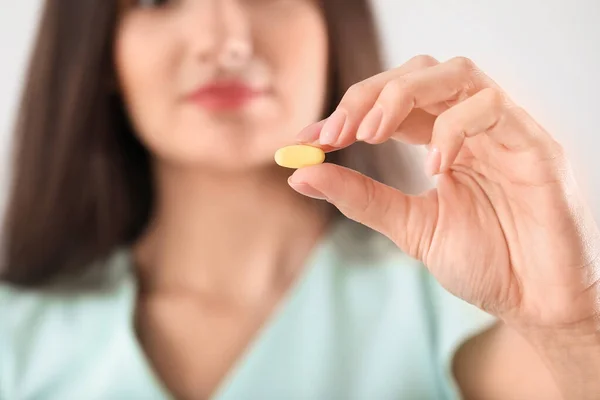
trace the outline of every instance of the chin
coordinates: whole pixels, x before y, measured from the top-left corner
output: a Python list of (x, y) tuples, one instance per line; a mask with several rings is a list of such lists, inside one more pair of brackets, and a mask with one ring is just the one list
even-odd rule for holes
[(240, 171), (250, 169), (264, 168), (270, 166), (277, 167), (274, 161), (274, 155), (277, 149), (293, 143), (295, 130), (287, 124), (282, 124), (280, 118), (260, 118), (255, 114), (253, 119), (248, 115), (243, 115), (232, 113), (227, 116), (223, 115), (218, 118), (198, 118), (186, 121), (177, 128), (171, 129), (168, 135), (157, 135), (145, 138), (149, 149), (157, 158), (168, 164), (184, 167), (196, 168), (200, 167), (225, 171)]
[[(214, 137), (213, 140), (203, 140), (199, 142), (182, 144), (178, 146), (171, 146), (167, 149), (163, 147), (163, 151), (155, 152), (162, 161), (182, 168), (211, 170), (225, 172), (239, 172), (272, 167), (279, 168), (274, 161), (274, 155), (277, 149), (281, 147), (279, 141), (269, 142), (254, 140), (247, 140), (249, 137), (238, 140), (228, 140), (223, 137)], [(244, 131), (242, 135), (248, 135)]]

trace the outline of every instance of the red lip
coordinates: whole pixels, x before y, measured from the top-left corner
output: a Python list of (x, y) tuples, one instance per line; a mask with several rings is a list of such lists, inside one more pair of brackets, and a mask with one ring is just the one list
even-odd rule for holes
[(229, 110), (242, 108), (262, 93), (258, 90), (254, 89), (242, 82), (231, 81), (229, 82), (217, 82), (206, 85), (193, 92), (187, 96), (187, 100), (208, 109), (217, 111), (220, 110)]

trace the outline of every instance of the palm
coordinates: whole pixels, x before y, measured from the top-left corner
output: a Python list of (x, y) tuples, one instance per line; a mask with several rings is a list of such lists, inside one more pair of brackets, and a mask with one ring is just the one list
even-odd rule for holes
[[(561, 158), (539, 158), (530, 152), (516, 153), (504, 149), (487, 136), (469, 139), (462, 149), (451, 172), (441, 176), (434, 196), (428, 201), (429, 207), (437, 207), (438, 216), (428, 249), (421, 257), (442, 284), (458, 296), (495, 314), (507, 318), (539, 318), (541, 311), (554, 300), (558, 308), (585, 290), (583, 271), (575, 268), (584, 264), (581, 258), (582, 250), (574, 238), (578, 238), (576, 218), (571, 218), (569, 204), (564, 194)], [(561, 321), (543, 320), (544, 324), (575, 322), (580, 316), (566, 313), (567, 310), (556, 310), (552, 317)], [(555, 294), (553, 299), (547, 298), (550, 291)]]

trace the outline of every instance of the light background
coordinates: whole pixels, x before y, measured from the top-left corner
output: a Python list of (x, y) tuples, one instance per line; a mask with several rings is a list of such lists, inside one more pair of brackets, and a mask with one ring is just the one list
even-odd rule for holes
[[(390, 66), (397, 65), (418, 54), (430, 54), (442, 60), (458, 55), (468, 56), (508, 91), (512, 98), (521, 104), (563, 143), (570, 155), (580, 182), (594, 210), (597, 220), (600, 220), (600, 157), (598, 153), (600, 132), (598, 121), (600, 110), (600, 2), (596, 0), (487, 0), (374, 0), (382, 31)], [(34, 33), (41, 1), (37, 0), (2, 1), (0, 11), (0, 211), (5, 203), (7, 188), (9, 143), (23, 73)]]

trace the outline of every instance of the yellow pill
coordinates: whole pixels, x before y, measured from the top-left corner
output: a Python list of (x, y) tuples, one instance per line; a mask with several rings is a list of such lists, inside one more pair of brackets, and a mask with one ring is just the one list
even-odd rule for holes
[(325, 159), (325, 154), (323, 150), (316, 147), (305, 145), (293, 145), (281, 148), (275, 153), (275, 162), (282, 167), (291, 168), (295, 168), (295, 169), (323, 163)]

